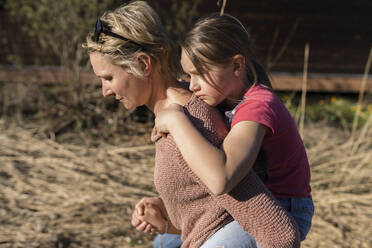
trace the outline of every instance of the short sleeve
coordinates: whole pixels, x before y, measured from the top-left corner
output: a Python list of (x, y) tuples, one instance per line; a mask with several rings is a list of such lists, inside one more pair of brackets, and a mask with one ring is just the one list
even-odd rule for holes
[(270, 107), (269, 104), (264, 101), (256, 100), (245, 100), (237, 109), (231, 123), (231, 128), (236, 124), (242, 121), (251, 121), (259, 123), (271, 129), (273, 135), (276, 131), (276, 126), (275, 124), (276, 120), (274, 112)]

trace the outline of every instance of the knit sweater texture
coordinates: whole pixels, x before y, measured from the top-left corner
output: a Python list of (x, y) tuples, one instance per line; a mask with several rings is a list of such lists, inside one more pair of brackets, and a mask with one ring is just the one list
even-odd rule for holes
[[(261, 248), (292, 248), (300, 246), (298, 226), (294, 220), (279, 204), (254, 172), (250, 172), (231, 192), (216, 197), (193, 172), (184, 160), (171, 134), (164, 138), (157, 134), (153, 129), (152, 138), (156, 145), (154, 180), (155, 186), (166, 207), (170, 220), (175, 227), (181, 231), (182, 247), (199, 247), (219, 229), (235, 219), (243, 228), (255, 238)], [(227, 134), (227, 129), (221, 113), (193, 95), (184, 107), (184, 111), (194, 125), (209, 142), (218, 147), (222, 144), (224, 138)]]

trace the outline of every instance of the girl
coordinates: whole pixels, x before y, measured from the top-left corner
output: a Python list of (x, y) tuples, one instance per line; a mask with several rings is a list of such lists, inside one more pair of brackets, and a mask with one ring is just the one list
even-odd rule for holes
[(200, 134), (183, 112), (183, 108), (177, 105), (173, 105), (156, 116), (155, 125), (158, 132), (171, 134), (190, 168), (215, 195), (219, 195), (229, 192), (250, 172), (259, 152), (267, 160), (268, 170), (263, 167), (257, 168), (260, 172), (264, 171), (265, 184), (283, 206), (295, 219), (299, 227), (301, 240), (305, 239), (310, 229), (314, 208), (310, 192), (310, 170), (305, 148), (297, 129), (296, 124), (283, 104), (271, 91), (269, 78), (260, 65), (253, 59), (248, 47), (250, 41), (248, 33), (240, 21), (231, 16), (214, 14), (197, 22), (193, 28), (186, 36), (181, 46), (182, 50), (181, 62), (184, 72), (189, 76), (190, 84), (189, 88), (200, 99), (209, 105), (214, 107), (218, 106), (224, 110), (231, 127), (229, 132), (220, 148), (214, 146)]
[[(292, 217), (282, 208), (254, 173), (248, 173), (234, 190), (228, 194), (216, 195), (191, 171), (172, 138), (163, 139), (154, 129), (151, 137), (156, 146), (154, 184), (160, 196), (151, 205), (147, 204), (139, 215), (134, 214), (132, 223), (137, 229), (148, 222), (159, 231), (177, 233), (181, 234), (184, 247), (215, 247), (214, 239), (229, 238), (222, 245), (231, 244), (235, 247), (246, 246), (257, 243), (251, 239), (253, 235), (261, 247), (280, 247), (291, 248), (299, 247), (299, 235), (298, 228)], [(183, 106), (190, 121), (208, 141), (217, 146), (221, 144), (227, 132), (223, 119), (218, 111), (211, 107), (182, 87), (176, 79), (178, 71), (174, 47), (154, 10), (143, 1), (135, 1), (106, 13), (97, 20), (94, 33), (87, 36), (84, 46), (88, 51), (94, 73), (102, 80), (102, 92), (104, 96), (113, 96), (129, 110), (142, 105), (147, 106), (156, 116), (173, 104)], [(144, 215), (147, 219), (140, 219)]]

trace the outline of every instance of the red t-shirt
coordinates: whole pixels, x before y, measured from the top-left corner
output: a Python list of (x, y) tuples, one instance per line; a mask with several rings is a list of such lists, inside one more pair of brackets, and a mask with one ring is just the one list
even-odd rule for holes
[(284, 105), (278, 97), (269, 90), (258, 84), (251, 87), (245, 94), (245, 98), (241, 104), (236, 108), (235, 113), (232, 119), (231, 128), (240, 121), (252, 121), (257, 122), (269, 128), (271, 131), (264, 136), (262, 147), (266, 155), (266, 158), (269, 165), (268, 174), (268, 178), (265, 183), (269, 190), (278, 198), (301, 197), (309, 197), (311, 192), (310, 181), (310, 168), (304, 145), (297, 129), (297, 127), (292, 117)]

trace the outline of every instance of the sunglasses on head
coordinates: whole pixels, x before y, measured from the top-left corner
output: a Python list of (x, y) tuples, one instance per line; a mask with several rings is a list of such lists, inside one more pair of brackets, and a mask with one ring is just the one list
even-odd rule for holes
[(94, 34), (92, 38), (95, 42), (98, 42), (99, 40), (100, 35), (103, 33), (106, 35), (120, 39), (126, 41), (130, 42), (140, 47), (142, 47), (141, 45), (129, 39), (115, 33), (110, 30), (110, 29), (105, 27), (103, 23), (99, 18), (96, 23), (95, 28)]

